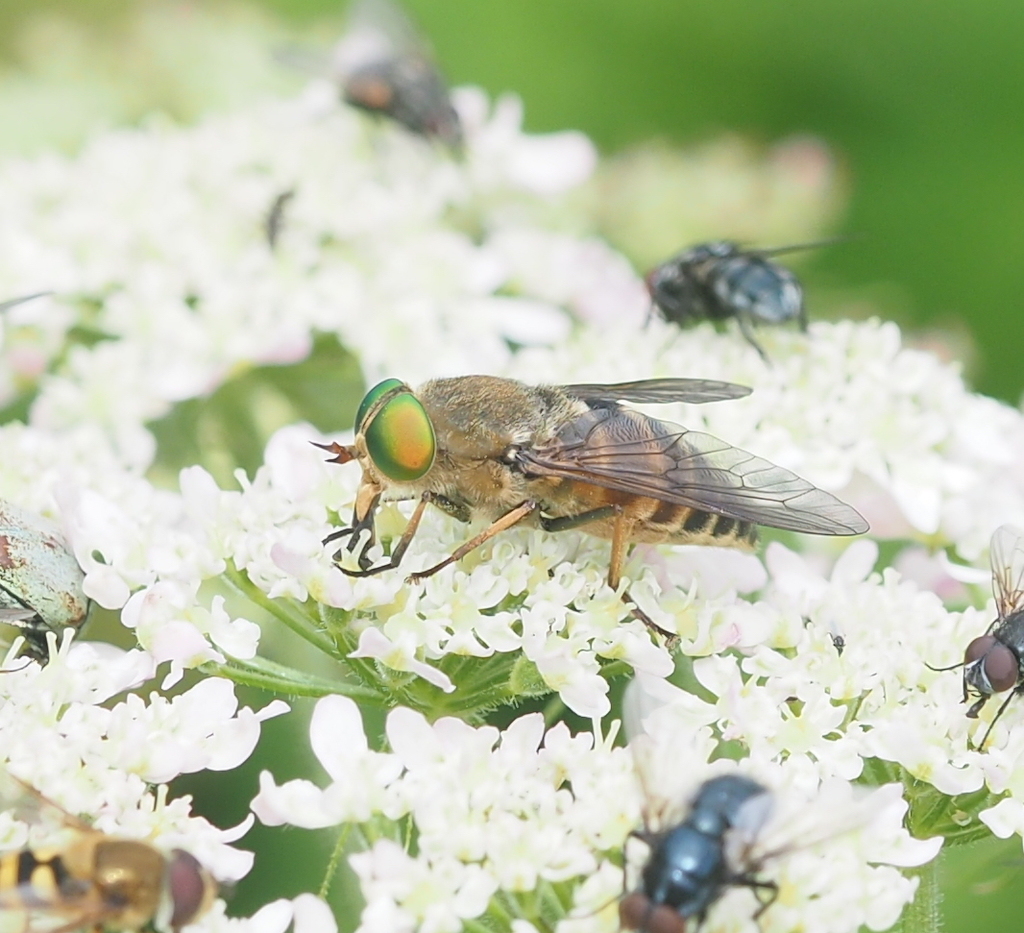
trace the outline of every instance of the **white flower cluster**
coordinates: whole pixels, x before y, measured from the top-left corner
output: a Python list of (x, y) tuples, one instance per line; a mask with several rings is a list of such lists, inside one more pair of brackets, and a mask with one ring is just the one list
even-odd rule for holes
[[(128, 462), (144, 461), (151, 450), (141, 426), (182, 400), (207, 393), (241, 366), (299, 361), (309, 352), (313, 330), (333, 332), (357, 351), (368, 374), (398, 366), (413, 374), (500, 366), (510, 354), (505, 337), (519, 342), (564, 336), (569, 322), (560, 311), (528, 299), (494, 294), (510, 280), (502, 249), (488, 243), (499, 231), (530, 223), (530, 215), (549, 210), (559, 192), (586, 179), (596, 159), (589, 141), (575, 133), (530, 138), (519, 133), (520, 107), (512, 98), (498, 102), (492, 117), (481, 95), (467, 91), (461, 105), (468, 141), (466, 161), (455, 163), (408, 133), (373, 131), (362, 117), (337, 105), (334, 87), (324, 82), (298, 101), (269, 104), (186, 131), (167, 129), (101, 135), (77, 158), (9, 162), (0, 168), (0, 287), (11, 295), (49, 289), (59, 294), (60, 313), (41, 301), (12, 312), (7, 333), (8, 399), (18, 380), (33, 379), (59, 354), (62, 365), (43, 374), (31, 413), (32, 426), (61, 431), (82, 423), (104, 426)], [(265, 222), (275, 200), (290, 190), (275, 248), (267, 240)], [(86, 327), (97, 340), (66, 347), (67, 328)]]
[[(254, 542), (278, 534), (272, 529), (217, 527), (186, 485), (186, 502), (139, 479), (155, 453), (145, 423), (166, 413), (175, 402), (207, 392), (244, 365), (300, 360), (309, 350), (313, 330), (332, 331), (357, 352), (368, 378), (397, 371), (407, 378), (510, 366), (510, 345), (557, 340), (571, 325), (566, 309), (583, 320), (618, 318), (636, 327), (647, 311), (642, 284), (627, 262), (599, 241), (557, 232), (567, 213), (556, 196), (585, 178), (593, 164), (593, 149), (580, 135), (522, 136), (517, 102), (500, 101), (490, 121), (481, 95), (466, 90), (458, 98), (467, 138), (467, 160), (455, 163), (401, 130), (368, 127), (365, 119), (333, 104), (334, 89), (321, 83), (297, 101), (264, 106), (184, 132), (165, 128), (102, 135), (78, 158), (10, 162), (0, 169), (0, 282), (11, 295), (49, 287), (60, 296), (13, 308), (5, 325), (6, 398), (35, 387), (28, 427), (5, 426), (3, 495), (29, 506), (59, 512), (86, 575), (86, 592), (106, 608), (122, 608), (134, 592), (124, 616), (144, 647), (177, 671), (212, 659), (253, 657), (257, 632), (243, 620), (228, 619), (219, 603), (195, 605), (199, 583), (222, 572), (225, 556), (285, 592), (301, 590), (275, 567), (261, 573), (252, 563), (270, 555)], [(397, 606), (364, 633), (361, 651), (450, 687), (446, 677), (424, 663), (423, 646), (435, 644), (428, 657), (525, 649), (543, 676), (583, 712), (607, 709), (596, 657), (622, 657), (652, 672), (667, 670), (667, 659), (637, 625), (620, 626), (621, 604), (603, 588), (598, 568), (579, 580), (565, 559), (593, 544), (538, 540), (516, 575), (480, 571), (453, 601), (448, 586), (429, 585), (422, 605)], [(299, 506), (315, 521), (301, 547), (336, 590), (346, 587), (312, 542), (324, 536), (322, 514), (311, 501)], [(358, 593), (324, 601), (342, 607), (372, 608), (400, 585), (397, 578), (363, 583)], [(275, 251), (266, 241), (263, 224), (276, 196), (291, 190)], [(548, 604), (566, 606), (565, 589), (577, 590), (573, 624), (552, 632)], [(504, 599), (522, 595), (530, 583), (531, 593), (519, 620), (491, 609)], [(561, 566), (566, 579), (534, 588), (553, 566)], [(77, 328), (102, 339), (68, 345)], [(433, 550), (448, 549), (457, 532), (448, 529)], [(336, 496), (326, 506), (348, 511)]]
[[(267, 447), (266, 464), (241, 491), (220, 491), (205, 472), (195, 468), (182, 476), (187, 511), (210, 520), (221, 560), (230, 560), (268, 594), (318, 602), (350, 612), (359, 647), (353, 656), (375, 658), (397, 671), (410, 671), (448, 692), (456, 688), (450, 677), (433, 664), (448, 655), (482, 658), (522, 651), (551, 689), (558, 690), (567, 704), (584, 715), (604, 715), (608, 710), (607, 683), (600, 673), (599, 657), (627, 660), (635, 668), (666, 676), (673, 668), (666, 650), (652, 642), (647, 630), (606, 584), (607, 546), (580, 535), (551, 536), (537, 531), (513, 531), (421, 586), (407, 586), (402, 571), (355, 580), (343, 574), (321, 542), (331, 527), (325, 522), (328, 511), (349, 514), (360, 471), (330, 465), (309, 442), (318, 435), (298, 426), (278, 432)], [(465, 538), (465, 527), (433, 514), (402, 570), (417, 570), (441, 560)], [(407, 519), (409, 507), (393, 505), (380, 510), (377, 530), (385, 537), (398, 536)]]
[[(277, 699), (258, 711), (239, 706), (229, 680), (210, 678), (171, 699), (152, 693), (147, 699), (133, 692), (114, 704), (108, 702), (128, 690), (139, 687), (154, 675), (153, 659), (143, 651), (123, 652), (105, 644), (72, 643), (70, 630), (58, 648), (51, 635), (51, 659), (44, 665), (5, 659), (0, 685), (0, 743), (4, 769), (74, 814), (93, 814), (95, 827), (105, 832), (150, 840), (165, 851), (179, 846), (196, 855), (219, 879), (233, 882), (248, 873), (253, 855), (229, 846), (249, 829), (249, 820), (232, 830), (218, 830), (202, 818), (191, 815), (189, 797), (166, 801), (166, 787), (151, 790), (181, 774), (208, 769), (226, 772), (239, 766), (255, 749), (263, 720), (286, 713), (288, 705)], [(3, 841), (4, 849), (23, 846), (24, 838)]]
[[(322, 790), (306, 780), (279, 785), (265, 772), (253, 808), (263, 823), (315, 827), (346, 822), (368, 823), (375, 813), (393, 820), (396, 837), (402, 819), (411, 819), (414, 829), (414, 852), (387, 834), (350, 859), (367, 901), (358, 933), (457, 933), (465, 921), (486, 917), (500, 920), (500, 904), (519, 918), (521, 930), (554, 929), (561, 933), (616, 930), (615, 902), (622, 888), (622, 869), (615, 863), (643, 808), (628, 749), (614, 747), (598, 730), (573, 736), (563, 723), (547, 731), (539, 713), (520, 717), (503, 732), (444, 717), (431, 725), (421, 715), (399, 707), (388, 716), (386, 731), (392, 754), (368, 752), (358, 709), (351, 700), (332, 696), (319, 701), (309, 732), (315, 753), (335, 782)], [(800, 924), (829, 933), (855, 930), (865, 923), (877, 931), (891, 926), (915, 887), (890, 865), (919, 865), (934, 856), (942, 840), (913, 841), (901, 824), (906, 808), (896, 784), (877, 791), (856, 820), (844, 825), (836, 794), (850, 798), (845, 781), (822, 793), (821, 808), (808, 804), (816, 795), (795, 786), (783, 769), (763, 767), (771, 786), (789, 782), (764, 841), (774, 848), (802, 812), (830, 853), (826, 862), (820, 848), (789, 857), (779, 878), (785, 905), (790, 887), (814, 902), (811, 922), (804, 906), (769, 912), (764, 930), (791, 930)], [(655, 732), (664, 769), (672, 771), (673, 786), (696, 783), (723, 769), (706, 765), (716, 746), (707, 730), (676, 731), (666, 719), (667, 727)], [(715, 918), (726, 929), (747, 929), (752, 906), (739, 896), (726, 899)], [(580, 881), (573, 895), (560, 884)]]
[[(72, 10), (26, 10), (4, 23), (9, 52), (0, 66), (0, 124), (6, 129), (0, 140), (0, 154), (38, 152), (46, 148), (77, 149), (101, 127), (136, 123), (157, 111), (191, 122), (206, 112), (222, 111), (290, 89), (299, 82), (268, 55), (266, 50), (296, 40), (285, 25), (252, 3), (230, 2), (191, 7), (159, 2), (118, 8), (115, 22), (107, 21), (101, 29)], [(59, 65), (53, 50), (60, 49)]]
[[(269, 103), (183, 131), (163, 126), (99, 136), (80, 156), (0, 164), (0, 297), (50, 289), (56, 294), (9, 310), (0, 351), (0, 405), (29, 404), (27, 422), (0, 425), (0, 496), (59, 518), (85, 574), (84, 592), (135, 630), (142, 651), (106, 655), (84, 643), (0, 677), (0, 748), (11, 770), (75, 812), (97, 814), (97, 826), (184, 845), (223, 879), (241, 877), (249, 865), (221, 833), (145, 788), (191, 770), (236, 768), (253, 750), (261, 721), (283, 709), (239, 710), (228, 682), (210, 678), (170, 701), (158, 693), (101, 706), (169, 665), (164, 689), (204, 662), (256, 661), (263, 633), (252, 619), (231, 616), (212, 582), (232, 573), (355, 671), (362, 664), (389, 698), (475, 712), (512, 700), (509, 684), (556, 694), (574, 712), (597, 719), (611, 712), (609, 675), (628, 669), (667, 679), (677, 662), (606, 584), (610, 546), (581, 532), (509, 531), (418, 586), (404, 576), (440, 561), (469, 536), (466, 527), (430, 509), (399, 570), (358, 580), (343, 574), (321, 542), (352, 511), (360, 470), (326, 463), (315, 429), (295, 423), (272, 434), (261, 469), (223, 490), (203, 465), (182, 470), (178, 490), (159, 489), (145, 476), (157, 456), (149, 424), (260, 363), (287, 367), (308, 357), (317, 333), (332, 334), (357, 357), (367, 382), (489, 371), (535, 383), (608, 382), (662, 376), (709, 377), (754, 386), (750, 398), (700, 407), (662, 406), (650, 414), (708, 431), (797, 472), (862, 509), (876, 538), (949, 549), (977, 564), (995, 525), (1024, 518), (1024, 416), (966, 390), (955, 368), (903, 346), (895, 325), (815, 322), (809, 334), (764, 331), (770, 367), (735, 333), (649, 322), (643, 280), (624, 256), (587, 232), (585, 210), (566, 199), (594, 167), (594, 149), (580, 134), (523, 135), (518, 102), (459, 92), (467, 155), (458, 162), (426, 141), (338, 107), (335, 88), (321, 82), (297, 100)], [(772, 543), (765, 558), (704, 548), (636, 547), (623, 568), (632, 595), (657, 624), (672, 631), (707, 700), (683, 693), (666, 711), (692, 784), (704, 778), (722, 740), (744, 746), (750, 772), (805, 804), (825, 784), (860, 779), (870, 764), (889, 761), (944, 796), (987, 789), (1006, 798), (980, 815), (996, 834), (1024, 833), (1024, 703), (1009, 708), (985, 753), (969, 749), (959, 675), (929, 669), (955, 663), (993, 611), (949, 612), (937, 594), (887, 569), (875, 575), (876, 545), (857, 542), (823, 575), (836, 544), (800, 540), (801, 555)], [(616, 922), (605, 905), (621, 891), (620, 851), (641, 810), (626, 752), (612, 747), (610, 730), (575, 736), (533, 714), (501, 731), (397, 707), (387, 720), (388, 753), (370, 750), (354, 703), (329, 696), (316, 709), (312, 743), (333, 784), (264, 780), (253, 808), (263, 821), (312, 827), (359, 822), (373, 844), (352, 861), (367, 901), (361, 930), (449, 932), (482, 915), (519, 933), (608, 929)], [(900, 829), (905, 804), (886, 790), (878, 823), (835, 836), (830, 861), (794, 854), (775, 874), (788, 896), (762, 918), (765, 931), (881, 929), (893, 922), (915, 886), (888, 865), (915, 866), (934, 854)], [(327, 930), (333, 922), (319, 900), (276, 902), (243, 924), (216, 910), (204, 920), (209, 930)], [(413, 504), (385, 502), (375, 518), (381, 544), (397, 541)], [(722, 903), (722, 929), (751, 929), (751, 903), (739, 895)], [(471, 706), (465, 671), (502, 670), (495, 692)], [(949, 581), (950, 564), (909, 549), (921, 579)], [(275, 244), (265, 234), (269, 209), (287, 191)]]

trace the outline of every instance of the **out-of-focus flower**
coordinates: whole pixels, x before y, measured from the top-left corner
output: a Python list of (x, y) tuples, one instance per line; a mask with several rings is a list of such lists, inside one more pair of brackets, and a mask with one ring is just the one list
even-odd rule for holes
[(696, 243), (724, 238), (763, 248), (802, 243), (821, 238), (821, 233), (840, 212), (847, 194), (833, 155), (821, 140), (810, 137), (795, 137), (781, 141), (764, 154), (740, 137), (727, 137), (684, 152), (667, 146), (647, 144), (614, 157), (603, 164), (589, 190), (595, 222), (602, 234), (645, 269)]
[(312, 894), (304, 893), (291, 900), (279, 899), (265, 905), (249, 918), (228, 917), (224, 914), (223, 902), (218, 902), (212, 912), (202, 919), (201, 924), (191, 928), (207, 933), (283, 933), (290, 929), (295, 933), (337, 933), (338, 924), (327, 904)]
[[(360, 930), (369, 931), (384, 928), (458, 931), (462, 920), (483, 916), (499, 888), (532, 907), (539, 885), (579, 878), (598, 869), (595, 849), (616, 849), (639, 818), (628, 753), (611, 747), (598, 733), (573, 736), (561, 725), (545, 733), (541, 716), (523, 716), (502, 733), (492, 727), (475, 728), (449, 717), (430, 724), (420, 715), (402, 707), (392, 711), (386, 723), (391, 755), (367, 752), (356, 705), (336, 696), (319, 701), (310, 732), (315, 753), (336, 780), (322, 791), (305, 781), (292, 781), (278, 787), (266, 773), (252, 808), (264, 822), (317, 826), (368, 820), (376, 813), (394, 821), (410, 821), (416, 831), (416, 852), (409, 852), (389, 837), (351, 859), (367, 900)], [(354, 809), (352, 797), (358, 787), (365, 795)]]
[[(971, 747), (958, 674), (933, 670), (956, 663), (993, 610), (950, 611), (939, 596), (965, 601), (994, 525), (1024, 519), (1024, 416), (967, 390), (956, 368), (904, 345), (897, 327), (879, 321), (814, 323), (809, 334), (764, 330), (771, 368), (734, 332), (648, 321), (642, 278), (621, 253), (595, 237), (580, 189), (595, 166), (594, 147), (579, 134), (524, 135), (520, 103), (467, 89), (454, 95), (466, 135), (462, 160), (393, 125), (374, 126), (336, 101), (336, 88), (320, 80), (295, 99), (262, 103), (184, 130), (160, 124), (99, 135), (76, 157), (0, 163), (0, 295), (53, 289), (55, 297), (12, 309), (0, 348), (0, 403), (28, 418), (0, 425), (0, 496), (58, 520), (85, 575), (84, 592), (134, 632), (141, 650), (125, 653), (64, 639), (47, 666), (32, 663), (0, 677), (0, 739), (9, 766), (74, 812), (96, 815), (97, 826), (183, 845), (225, 880), (249, 869), (233, 839), (146, 787), (187, 772), (238, 768), (281, 703), (241, 710), (226, 676), (284, 692), (346, 693), (392, 706), (380, 751), (366, 736), (357, 703), (339, 695), (320, 700), (310, 729), (314, 751), (330, 782), (262, 780), (252, 809), (266, 825), (360, 825), (366, 844), (351, 860), (366, 900), (360, 931), (453, 933), (472, 920), (511, 933), (608, 931), (616, 922), (602, 906), (621, 893), (622, 846), (641, 814), (628, 751), (613, 746), (614, 725), (575, 735), (536, 712), (481, 726), (491, 709), (539, 699), (598, 721), (613, 710), (618, 676), (642, 671), (672, 695), (660, 719), (673, 738), (664, 760), (693, 785), (733, 758), (779, 792), (781, 812), (792, 813), (827, 788), (908, 778), (909, 822), (920, 836), (1019, 832), (1024, 825), (1024, 704), (1011, 704), (984, 754)], [(526, 527), (505, 532), (419, 585), (404, 578), (446, 558), (475, 531), (430, 508), (398, 569), (358, 578), (344, 539), (323, 543), (352, 512), (360, 470), (328, 463), (313, 442), (346, 425), (360, 382), (394, 375), (410, 382), (476, 370), (539, 383), (612, 382), (659, 376), (709, 377), (754, 386), (751, 397), (707, 406), (661, 406), (652, 412), (771, 459), (861, 507), (905, 576), (880, 563), (877, 543), (786, 538), (758, 556), (662, 545), (635, 547), (625, 562), (623, 587), (673, 640), (659, 641), (606, 583), (610, 545), (579, 530), (554, 534)], [(769, 246), (811, 238), (829, 217), (834, 167), (820, 145), (800, 140), (761, 160), (733, 142), (695, 158), (642, 160), (622, 190), (645, 193), (668, 179), (664, 208), (699, 177), (701, 197), (672, 238), (729, 204), (738, 216), (760, 197), (768, 206), (728, 234)], [(901, 825), (908, 803), (894, 790), (877, 790), (879, 824), (837, 836), (825, 860), (807, 851), (779, 864), (780, 902), (764, 915), (765, 931), (890, 926), (915, 888), (896, 868), (921, 865), (937, 847), (911, 838)], [(208, 929), (333, 930), (320, 900), (275, 901), (245, 922), (210, 913)], [(271, 659), (280, 624), (331, 658), (333, 681)], [(375, 561), (396, 547), (416, 503), (384, 500), (375, 514)], [(739, 891), (717, 910), (729, 929), (749, 929), (754, 905)], [(159, 671), (165, 690), (199, 668), (198, 681), (173, 697), (139, 692)], [(953, 812), (954, 797), (978, 792), (971, 813)], [(273, 244), (265, 233), (271, 206), (282, 208)], [(326, 344), (332, 367), (310, 374)], [(937, 830), (920, 812), (950, 819)]]
[(287, 705), (277, 699), (259, 711), (238, 707), (232, 683), (211, 678), (170, 700), (153, 693), (147, 701), (132, 692), (119, 702), (110, 702), (121, 693), (138, 687), (154, 673), (153, 659), (141, 651), (124, 652), (101, 644), (72, 644), (70, 632), (58, 649), (51, 635), (52, 655), (45, 666), (6, 659), (0, 685), (0, 765), (73, 814), (95, 814), (94, 825), (104, 832), (148, 839), (165, 851), (180, 846), (196, 856), (220, 881), (234, 881), (248, 873), (253, 856), (230, 846), (244, 831), (220, 830), (190, 812), (188, 797), (167, 801), (165, 787), (154, 794), (149, 785), (164, 783), (179, 775), (208, 768), (223, 770), (234, 769), (250, 756), (259, 736), (261, 722), (287, 711)]

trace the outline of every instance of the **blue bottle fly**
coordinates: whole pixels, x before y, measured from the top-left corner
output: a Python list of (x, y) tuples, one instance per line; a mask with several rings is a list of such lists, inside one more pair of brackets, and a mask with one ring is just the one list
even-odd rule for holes
[(986, 730), (978, 749), (984, 748), (996, 723), (1002, 716), (1013, 698), (1024, 693), (1024, 531), (1009, 525), (1001, 525), (993, 534), (990, 546), (990, 559), (997, 616), (984, 634), (973, 639), (966, 648), (963, 664), (963, 702), (976, 698), (966, 714), (974, 720), (994, 693), (1010, 691)]
[(773, 325), (796, 320), (803, 332), (808, 328), (802, 287), (793, 272), (771, 260), (772, 256), (810, 246), (792, 246), (766, 250), (744, 249), (732, 241), (715, 241), (694, 246), (661, 263), (648, 273), (645, 280), (652, 302), (666, 320), (684, 326), (702, 320), (723, 321), (735, 318), (741, 332), (763, 359), (768, 360), (766, 353), (754, 336), (754, 327), (761, 324)]
[(633, 834), (650, 846), (650, 856), (642, 871), (640, 888), (624, 897), (620, 904), (620, 918), (624, 928), (654, 933), (685, 933), (690, 917), (701, 925), (710, 908), (730, 886), (741, 886), (770, 892), (770, 898), (762, 904), (762, 911), (774, 900), (775, 884), (756, 878), (757, 864), (736, 864), (729, 846), (729, 834), (752, 840), (771, 814), (772, 797), (768, 789), (751, 779), (738, 775), (727, 775), (710, 779), (701, 786), (692, 801), (687, 814), (680, 823), (662, 831), (639, 830)]

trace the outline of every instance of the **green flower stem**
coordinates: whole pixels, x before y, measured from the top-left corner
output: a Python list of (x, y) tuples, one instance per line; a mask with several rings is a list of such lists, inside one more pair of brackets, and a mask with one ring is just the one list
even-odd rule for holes
[(514, 919), (524, 919), (520, 904), (516, 898), (506, 892), (499, 890), (491, 899), (487, 913), (498, 918), (509, 929)]
[(288, 610), (284, 601), (272, 599), (250, 581), (245, 573), (232, 566), (222, 575), (236, 592), (272, 615), (288, 628), (324, 653), (336, 659), (341, 659), (341, 655), (332, 640), (313, 625), (312, 620), (303, 613), (296, 613)]
[(856, 718), (863, 703), (864, 697), (858, 697), (847, 704), (847, 710), (842, 723), (838, 730), (845, 733), (848, 727)]
[(919, 878), (919, 884), (914, 901), (907, 906), (896, 929), (901, 933), (939, 933), (941, 926), (941, 888), (939, 882), (939, 858), (937, 857), (930, 862), (911, 870), (911, 874)]
[(330, 858), (318, 895), (321, 899), (326, 900), (329, 893), (330, 887), (346, 845), (349, 836), (352, 830), (352, 824), (346, 823), (340, 832)]
[(616, 660), (603, 664), (600, 670), (600, 675), (607, 680), (611, 680), (619, 676), (633, 675), (634, 671), (631, 665), (627, 662), (623, 660)]
[(266, 690), (282, 695), (319, 697), (331, 694), (343, 695), (353, 699), (379, 705), (384, 704), (384, 697), (379, 693), (363, 685), (320, 678), (257, 656), (248, 660), (229, 659), (223, 663), (209, 662), (200, 666), (200, 670), (206, 674), (225, 677), (236, 683)]

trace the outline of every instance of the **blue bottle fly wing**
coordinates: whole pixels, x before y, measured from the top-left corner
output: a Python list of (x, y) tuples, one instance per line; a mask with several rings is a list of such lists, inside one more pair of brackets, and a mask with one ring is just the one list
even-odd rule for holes
[(0, 314), (9, 309), (38, 298), (47, 296), (53, 293), (44, 291), (18, 297), (0, 302)]

